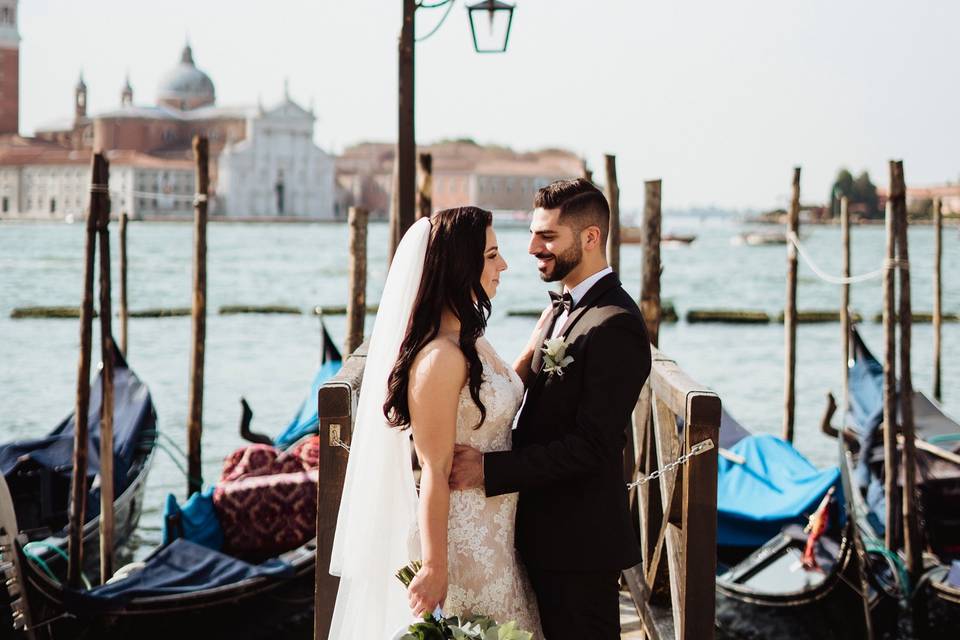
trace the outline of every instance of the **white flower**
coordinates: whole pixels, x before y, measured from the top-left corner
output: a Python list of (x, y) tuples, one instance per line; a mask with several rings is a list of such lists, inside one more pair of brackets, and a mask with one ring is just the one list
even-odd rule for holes
[(566, 356), (566, 350), (568, 346), (564, 339), (559, 337), (547, 340), (541, 350), (544, 354), (544, 370), (551, 376), (555, 373), (559, 376), (563, 376), (563, 369), (575, 360), (570, 356)]

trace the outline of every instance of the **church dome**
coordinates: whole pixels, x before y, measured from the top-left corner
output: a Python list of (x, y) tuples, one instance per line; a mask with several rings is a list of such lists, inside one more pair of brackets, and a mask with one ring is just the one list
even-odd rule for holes
[(193, 109), (215, 103), (215, 91), (213, 83), (207, 74), (197, 68), (194, 62), (191, 48), (188, 43), (183, 50), (180, 63), (163, 76), (158, 86), (157, 99), (159, 104), (183, 110)]

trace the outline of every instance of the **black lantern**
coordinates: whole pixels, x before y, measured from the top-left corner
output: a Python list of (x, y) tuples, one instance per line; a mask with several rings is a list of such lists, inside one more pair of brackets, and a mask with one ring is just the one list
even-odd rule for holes
[[(467, 7), (475, 50), (479, 53), (496, 53), (505, 52), (507, 48), (515, 6), (499, 0), (482, 0)], [(486, 13), (486, 25), (482, 24)]]

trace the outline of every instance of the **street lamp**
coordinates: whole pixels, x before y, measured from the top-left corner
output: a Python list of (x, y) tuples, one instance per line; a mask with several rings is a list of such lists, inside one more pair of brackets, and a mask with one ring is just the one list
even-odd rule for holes
[[(506, 51), (508, 44), (513, 15), (515, 6), (499, 0), (483, 0), (467, 7), (475, 51), (479, 53), (498, 53)], [(488, 25), (485, 33), (478, 23), (482, 18), (485, 11), (487, 15)]]
[[(398, 137), (395, 158), (394, 182), (390, 218), (390, 255), (391, 259), (401, 237), (414, 222), (416, 213), (416, 146), (414, 122), (414, 63), (415, 43), (431, 36), (439, 29), (449, 14), (456, 0), (403, 0), (403, 22), (399, 41), (398, 70)], [(475, 51), (479, 53), (506, 52), (515, 6), (499, 0), (482, 0), (467, 6)], [(436, 9), (446, 7), (446, 12), (430, 32), (419, 38), (415, 36), (415, 15), (418, 9)], [(483, 20), (485, 12), (489, 23), (486, 27), (477, 23)]]

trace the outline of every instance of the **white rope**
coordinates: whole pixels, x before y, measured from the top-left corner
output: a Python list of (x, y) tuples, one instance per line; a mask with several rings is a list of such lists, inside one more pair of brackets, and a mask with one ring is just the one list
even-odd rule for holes
[(883, 267), (871, 272), (855, 276), (843, 277), (833, 276), (826, 273), (817, 266), (803, 248), (796, 234), (792, 231), (787, 234), (788, 239), (797, 250), (799, 254), (812, 271), (821, 279), (832, 284), (853, 284), (863, 282), (880, 278), (888, 268), (908, 268), (902, 261), (885, 261)]

